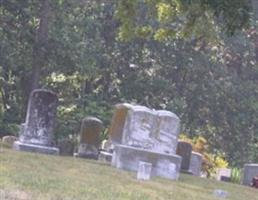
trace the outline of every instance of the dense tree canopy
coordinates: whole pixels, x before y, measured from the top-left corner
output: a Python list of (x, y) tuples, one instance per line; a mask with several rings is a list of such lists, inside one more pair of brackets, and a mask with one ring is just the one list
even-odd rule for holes
[[(13, 0), (9, 1), (1, 1), (0, 14), (0, 90), (0, 134), (17, 134), (17, 126), (24, 121), (28, 97), (31, 90), (38, 87), (51, 89), (58, 93), (60, 101), (58, 112), (56, 132), (59, 138), (77, 134), (80, 121), (85, 115), (93, 115), (103, 120), (107, 129), (109, 125), (113, 105), (120, 102), (133, 102), (158, 109), (167, 109), (177, 114), (182, 119), (182, 132), (190, 136), (205, 136), (215, 153), (221, 153), (233, 165), (240, 165), (247, 161), (258, 162), (258, 64), (258, 38), (257, 27), (250, 17), (251, 5), (248, 0), (223, 1), (205, 0), (194, 1), (186, 0), (141, 0), (108, 1), (64, 0), (55, 1), (45, 0), (30, 1)], [(207, 39), (216, 38), (214, 43)], [(228, 34), (236, 33), (229, 38)]]
[(124, 0), (118, 2), (118, 8), (117, 17), (121, 20), (120, 35), (120, 39), (126, 39), (134, 37), (152, 37), (157, 40), (162, 40), (165, 38), (204, 37), (202, 36), (211, 37), (215, 37), (219, 30), (222, 30), (229, 35), (231, 35), (237, 31), (249, 25), (252, 7), (252, 2), (249, 0), (237, 0), (233, 1), (229, 0), (194, 0), (196, 1), (188, 0)]

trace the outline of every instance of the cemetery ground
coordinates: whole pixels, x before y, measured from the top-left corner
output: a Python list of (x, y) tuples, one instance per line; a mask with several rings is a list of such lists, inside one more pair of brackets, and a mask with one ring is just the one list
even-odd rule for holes
[(17, 152), (11, 149), (1, 148), (0, 155), (0, 200), (9, 200), (13, 199), (22, 200), (78, 200), (95, 199), (100, 200), (105, 199), (115, 200), (130, 199), (137, 200), (135, 199), (145, 200), (150, 199), (195, 200), (213, 200), (218, 199), (212, 194), (215, 189), (225, 190), (230, 193), (226, 199), (239, 200), (258, 199), (257, 190), (251, 188), (233, 184), (220, 182), (181, 174), (179, 181), (174, 181), (158, 178), (154, 178), (150, 181), (146, 182), (137, 181), (135, 173), (126, 172), (111, 167), (106, 164), (95, 161), (70, 157), (52, 156), (21, 152)]

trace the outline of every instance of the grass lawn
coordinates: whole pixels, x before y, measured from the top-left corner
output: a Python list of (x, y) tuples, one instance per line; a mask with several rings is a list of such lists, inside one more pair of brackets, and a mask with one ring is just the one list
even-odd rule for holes
[(238, 200), (258, 200), (258, 190), (247, 187), (198, 178), (187, 175), (181, 175), (179, 181), (172, 181), (154, 177), (151, 181), (145, 182), (136, 181), (136, 174), (118, 170), (107, 165), (96, 161), (67, 157), (50, 156), (38, 154), (18, 152), (8, 149), (0, 149), (0, 200), (12, 200), (16, 199), (23, 200), (100, 200), (104, 199), (117, 200), (129, 199), (136, 200), (159, 199), (170, 200), (211, 200), (220, 199), (213, 195), (214, 189), (222, 189), (228, 191), (230, 195), (225, 199)]

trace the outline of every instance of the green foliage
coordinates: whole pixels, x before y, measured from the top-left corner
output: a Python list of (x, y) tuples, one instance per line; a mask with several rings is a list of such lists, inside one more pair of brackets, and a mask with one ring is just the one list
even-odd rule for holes
[[(163, 0), (154, 1), (150, 0), (133, 0), (129, 1), (121, 1), (118, 3), (117, 16), (121, 23), (119, 31), (119, 38), (123, 40), (131, 39), (138, 36), (135, 31), (138, 26), (152, 26), (154, 34), (156, 40), (160, 40), (162, 38), (157, 36), (161, 34), (161, 30), (174, 30), (174, 32), (168, 31), (163, 31), (162, 39), (171, 37), (176, 38), (183, 38), (200, 37), (213, 38), (218, 30), (218, 28), (230, 35), (234, 34), (236, 31), (248, 26), (250, 20), (252, 7), (251, 5), (251, 1), (245, 0), (237, 0), (233, 2), (230, 0), (217, 1), (209, 0), (192, 1), (178, 0), (163, 1)], [(173, 33), (177, 31), (177, 35)]]
[[(93, 101), (89, 101), (87, 105), (86, 104), (84, 108), (74, 105), (67, 106), (67, 105), (58, 107), (57, 118), (58, 120), (56, 130), (57, 136), (62, 137), (67, 137), (73, 135), (78, 135), (79, 132), (82, 119), (88, 116), (93, 116), (98, 118), (102, 120), (104, 124), (105, 128), (106, 127), (110, 124), (111, 112), (111, 111), (110, 107), (104, 104), (99, 103), (97, 104)], [(103, 129), (103, 132), (101, 136), (101, 139), (106, 139), (107, 135), (107, 131)]]
[(242, 183), (241, 182), (242, 174), (242, 170), (238, 168), (233, 168), (231, 172), (231, 182), (238, 184)]
[(8, 111), (0, 114), (0, 137), (7, 135), (13, 135), (17, 136), (19, 131), (19, 128), (17, 124), (17, 115), (14, 115), (17, 113), (13, 110), (9, 109)]

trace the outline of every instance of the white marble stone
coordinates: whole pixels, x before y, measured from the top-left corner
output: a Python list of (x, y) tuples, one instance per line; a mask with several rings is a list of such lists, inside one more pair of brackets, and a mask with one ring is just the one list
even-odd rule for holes
[(137, 177), (138, 180), (142, 180), (147, 181), (145, 180), (150, 180), (151, 176), (152, 164), (150, 163), (145, 162), (141, 161), (140, 160), (138, 168)]
[[(111, 127), (119, 127), (119, 129), (111, 128), (111, 139), (114, 144), (122, 144), (158, 152), (172, 154), (176, 153), (177, 140), (180, 129), (180, 121), (178, 117), (173, 113), (168, 111), (155, 111), (143, 106), (135, 106), (128, 104), (120, 104), (116, 106), (116, 112), (118, 113), (123, 110), (123, 119), (117, 117), (117, 118), (113, 120)], [(117, 123), (121, 123), (120, 127)]]
[(182, 158), (180, 156), (173, 154), (167, 154), (156, 152), (151, 151), (138, 148), (124, 145), (115, 145), (115, 146), (112, 159), (112, 166), (113, 166), (120, 169), (137, 172), (138, 170), (138, 163), (141, 161), (147, 162), (152, 164), (152, 176), (156, 176), (165, 178), (173, 180), (177, 180), (179, 176), (181, 162)]
[(231, 176), (231, 169), (223, 168), (219, 168), (221, 169), (217, 169), (216, 174), (216, 179), (220, 181), (222, 178), (223, 177), (230, 178)]
[(174, 113), (163, 110), (158, 111), (142, 106), (127, 104), (118, 104), (113, 116), (109, 134), (111, 140), (114, 145), (114, 150), (112, 160), (112, 165), (117, 168), (138, 172), (138, 163), (141, 161), (147, 162), (152, 164), (152, 175), (166, 178), (174, 180), (178, 179), (182, 158), (176, 154), (177, 140), (180, 129), (180, 120)]

